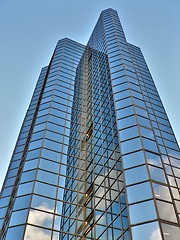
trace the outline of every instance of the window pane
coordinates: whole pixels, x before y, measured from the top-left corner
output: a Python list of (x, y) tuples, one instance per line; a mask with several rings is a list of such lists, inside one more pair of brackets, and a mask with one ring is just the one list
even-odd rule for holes
[(51, 240), (51, 231), (43, 229), (44, 228), (33, 227), (28, 225), (26, 229), (26, 231), (25, 235), (24, 240), (32, 240), (30, 239), (34, 240), (36, 239), (39, 240), (37, 239)]
[(138, 127), (136, 126), (132, 127), (131, 127), (120, 131), (120, 137), (121, 141), (122, 141), (132, 138), (139, 136), (139, 134)]
[(33, 208), (41, 209), (45, 211), (52, 212), (54, 212), (55, 202), (56, 201), (48, 198), (35, 195), (33, 195), (32, 202), (32, 204), (31, 204)]
[(132, 169), (128, 170), (125, 171), (125, 180), (127, 185), (140, 182), (148, 179), (148, 176), (146, 164), (145, 166), (136, 167)]
[(53, 214), (47, 213), (41, 211), (35, 210), (30, 210), (29, 216), (28, 219), (28, 223), (29, 223), (40, 226), (51, 228), (52, 226)]
[(180, 228), (178, 227), (167, 224), (162, 224), (162, 227), (165, 240), (179, 240), (180, 232)]
[(136, 124), (137, 124), (135, 115), (133, 115), (122, 119), (118, 121), (119, 128), (124, 128), (135, 125)]
[(141, 149), (142, 147), (141, 143), (140, 138), (137, 138), (130, 140), (124, 142), (123, 141), (121, 145), (122, 149), (122, 154), (126, 154), (126, 153), (135, 151)]
[(10, 226), (12, 226), (20, 224), (27, 222), (26, 221), (28, 210), (20, 210), (22, 211), (17, 211), (13, 212), (11, 218), (10, 222)]
[(145, 138), (142, 138), (143, 142), (144, 148), (150, 150), (154, 152), (158, 152), (157, 146), (156, 142)]
[(172, 204), (161, 201), (157, 201), (157, 204), (159, 213), (159, 217), (164, 220), (172, 221), (173, 222), (177, 222), (177, 219), (175, 213), (174, 208)]
[(150, 174), (150, 175), (153, 180), (161, 182), (166, 183), (166, 180), (163, 169), (158, 168), (153, 166), (149, 166)]
[(153, 183), (153, 187), (155, 195), (155, 197), (160, 199), (163, 200), (163, 199), (169, 201), (173, 200), (171, 198), (171, 196), (169, 190), (169, 188), (165, 186), (158, 184)]
[(35, 193), (50, 197), (55, 198), (56, 196), (56, 187), (49, 185), (44, 183), (36, 182), (34, 191)]
[(8, 229), (7, 233), (6, 240), (18, 239), (22, 239), (23, 238), (24, 230), (24, 226), (21, 226), (17, 227), (13, 227)]
[(162, 166), (161, 159), (159, 155), (148, 152), (146, 152), (146, 156), (149, 164), (150, 164), (158, 166)]
[(142, 203), (136, 204), (129, 206), (130, 218), (131, 223), (134, 224), (147, 221), (152, 220), (157, 218), (155, 209), (154, 202), (152, 201), (147, 201)]
[(134, 153), (128, 154), (124, 156), (123, 157), (124, 168), (127, 168), (131, 167), (145, 163), (145, 160), (143, 151), (139, 151)]
[(29, 195), (25, 196), (16, 198), (14, 208), (14, 210), (16, 210), (24, 208), (28, 208), (30, 203), (31, 197), (31, 195)]
[(44, 160), (46, 159), (41, 159), (40, 161), (39, 168), (44, 169), (42, 170), (46, 170), (56, 173), (60, 172), (59, 171), (59, 164), (52, 161)]
[(30, 183), (20, 184), (19, 187), (17, 195), (18, 196), (30, 193), (32, 192), (32, 190), (34, 182), (28, 182)]
[(162, 239), (161, 236), (158, 223), (157, 222), (153, 222), (153, 223), (144, 224), (134, 227), (132, 227), (132, 234), (133, 240), (160, 240)]
[(152, 198), (152, 194), (151, 187), (149, 182), (144, 183), (139, 184), (129, 187), (127, 187), (128, 202), (131, 203), (137, 202), (143, 200), (150, 198)]
[(40, 170), (38, 170), (37, 176), (37, 180), (44, 182), (45, 182), (56, 185), (58, 180), (58, 175), (56, 174), (51, 173), (46, 171)]

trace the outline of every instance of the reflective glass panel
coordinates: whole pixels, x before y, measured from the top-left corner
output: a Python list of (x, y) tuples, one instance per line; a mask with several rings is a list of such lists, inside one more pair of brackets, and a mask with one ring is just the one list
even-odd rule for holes
[(159, 212), (159, 217), (162, 219), (174, 222), (177, 222), (177, 219), (175, 213), (174, 208), (172, 204), (161, 201), (157, 201), (157, 204)]
[(124, 156), (123, 157), (124, 168), (128, 168), (131, 167), (145, 163), (145, 160), (143, 151), (139, 151), (137, 152), (128, 154)]
[(160, 156), (156, 154), (151, 153), (146, 151), (146, 156), (149, 164), (151, 164), (157, 166), (162, 166), (162, 164)]
[(178, 227), (167, 224), (162, 224), (163, 233), (165, 240), (179, 240), (180, 232), (180, 228)]
[(138, 226), (132, 227), (132, 234), (133, 240), (162, 240), (159, 227), (158, 222), (152, 222), (154, 223), (143, 224)]
[(51, 240), (51, 231), (41, 228), (30, 226), (28, 224), (26, 230), (24, 240), (36, 240), (34, 239), (41, 240), (39, 239), (46, 240)]
[(142, 203), (136, 204), (129, 206), (130, 218), (131, 224), (134, 224), (147, 221), (150, 220), (156, 219), (157, 218), (155, 209), (154, 202), (152, 201), (147, 201)]
[(144, 182), (146, 183), (143, 183), (131, 186), (132, 187), (127, 187), (128, 202), (131, 203), (137, 202), (140, 201), (150, 198), (152, 198), (152, 192), (151, 187), (149, 182)]
[(11, 240), (16, 239), (21, 240), (23, 238), (24, 230), (25, 227), (23, 226), (19, 226), (17, 227), (13, 227), (8, 229), (7, 233), (6, 240)]
[(145, 164), (144, 166), (136, 167), (125, 171), (125, 180), (127, 185), (140, 182), (148, 179), (148, 177), (147, 168)]
[(53, 215), (49, 213), (41, 212), (43, 211), (34, 210), (30, 210), (28, 219), (28, 223), (35, 224), (33, 225), (41, 226), (49, 228), (53, 227), (52, 226)]
[(10, 222), (10, 226), (18, 225), (26, 222), (26, 221), (28, 210), (20, 210), (22, 211), (17, 211), (13, 212), (11, 218)]
[(55, 200), (54, 200), (47, 198), (35, 195), (33, 195), (32, 202), (32, 204), (31, 204), (33, 208), (35, 208), (50, 212), (53, 212), (54, 210), (55, 204)]
[(30, 203), (31, 197), (31, 195), (26, 195), (28, 196), (24, 196), (16, 198), (14, 208), (14, 210), (16, 210), (24, 208), (28, 208)]
[(150, 174), (150, 175), (153, 180), (166, 183), (166, 180), (165, 175), (163, 169), (158, 168), (153, 166), (149, 166)]
[(155, 197), (160, 199), (163, 200), (163, 199), (169, 201), (173, 200), (171, 198), (171, 196), (169, 190), (170, 189), (166, 186), (165, 186), (158, 184), (153, 183), (153, 187), (155, 195)]
[(131, 152), (136, 151), (142, 148), (142, 147), (141, 143), (140, 138), (137, 138), (123, 142), (122, 143), (121, 145), (122, 149), (122, 154), (125, 154)]
[(56, 196), (56, 187), (49, 185), (44, 183), (36, 182), (34, 190), (35, 193), (39, 194), (53, 198), (57, 197)]

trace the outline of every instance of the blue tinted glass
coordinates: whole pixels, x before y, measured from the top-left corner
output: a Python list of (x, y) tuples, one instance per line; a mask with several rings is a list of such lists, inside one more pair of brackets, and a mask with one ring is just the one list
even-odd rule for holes
[(146, 118), (139, 116), (138, 117), (138, 121), (140, 125), (151, 128), (150, 121)]
[[(39, 124), (34, 127), (34, 132), (40, 131), (45, 129), (46, 125), (46, 123), (41, 123), (43, 124)], [(42, 111), (41, 110), (41, 112), (42, 112)]]
[(39, 168), (44, 169), (42, 170), (46, 170), (56, 173), (60, 172), (59, 171), (59, 164), (54, 162), (43, 159), (40, 160)]
[(129, 140), (121, 143), (122, 153), (123, 154), (124, 154), (135, 151), (140, 150), (142, 147), (141, 143), (140, 138), (134, 138), (136, 139)]
[(158, 152), (157, 145), (155, 141), (152, 141), (148, 139), (144, 138), (142, 138), (144, 146), (144, 148), (145, 148), (152, 151), (157, 152)]
[(28, 210), (28, 209), (24, 210), (18, 211), (13, 212), (11, 217), (10, 224), (8, 225), (12, 226), (17, 225), (24, 223), (26, 223), (27, 216)]
[[(64, 127), (59, 126), (59, 128), (58, 126), (59, 130), (58, 133), (55, 133), (47, 130), (46, 133), (46, 138), (48, 138), (52, 140), (54, 140), (58, 142), (61, 142), (62, 144), (63, 139), (63, 135), (62, 135), (64, 132)], [(62, 127), (62, 131), (61, 129)]]
[(142, 203), (136, 204), (129, 206), (129, 208), (131, 224), (135, 224), (137, 223), (144, 222), (155, 219), (157, 218), (154, 203), (153, 201), (147, 201)]
[(43, 182), (51, 183), (49, 184), (55, 184), (56, 186), (58, 179), (58, 175), (56, 174), (51, 173), (46, 171), (38, 170), (36, 179)]
[(165, 176), (163, 169), (157, 168), (153, 166), (149, 166), (150, 174), (150, 175), (152, 179), (157, 181), (166, 183), (167, 182)]
[(4, 218), (6, 214), (7, 208), (5, 207), (6, 208), (1, 208), (0, 211), (0, 218)]
[(117, 78), (113, 80), (112, 81), (113, 86), (118, 85), (116, 84), (121, 84), (122, 83), (127, 82), (127, 80), (126, 76), (121, 76), (123, 77)]
[(161, 159), (159, 155), (151, 153), (146, 151), (146, 155), (148, 163), (154, 165), (158, 166), (162, 166)]
[(37, 170), (33, 170), (31, 171), (23, 172), (21, 176), (21, 180), (20, 181), (21, 183), (25, 182), (32, 181), (35, 179), (36, 171)]
[(130, 115), (133, 115), (134, 113), (134, 109), (131, 105), (130, 107), (122, 108), (124, 109), (118, 110), (116, 111), (117, 115), (117, 118), (121, 118), (126, 117)]
[(114, 95), (114, 100), (116, 101), (120, 100), (124, 98), (130, 97), (131, 95), (130, 96), (130, 91), (128, 90), (124, 90), (126, 91), (119, 92), (115, 94)]
[[(48, 129), (55, 132), (59, 133), (59, 132), (63, 134), (64, 132), (64, 130), (62, 126), (55, 124), (54, 124), (50, 122), (49, 121), (47, 128)], [(59, 123), (61, 124), (65, 124), (63, 123), (65, 122), (61, 121), (63, 119), (59, 119)], [(58, 123), (56, 120), (55, 123)]]
[(44, 196), (49, 196), (47, 197), (55, 198), (56, 196), (56, 187), (54, 186), (49, 185), (44, 183), (36, 182), (34, 192), (38, 194), (40, 194)]
[(8, 229), (7, 233), (6, 240), (19, 239), (19, 240), (23, 238), (24, 230), (25, 227), (23, 226), (19, 226), (17, 227), (13, 227)]
[(45, 139), (44, 142), (44, 147), (48, 148), (52, 150), (59, 151), (61, 151), (62, 147), (62, 144), (52, 141), (51, 140)]
[(146, 108), (145, 103), (143, 101), (136, 98), (133, 98), (134, 103), (135, 105), (140, 106), (144, 108)]
[(42, 139), (35, 141), (30, 143), (29, 147), (29, 151), (30, 150), (41, 147), (42, 145)]
[(59, 201), (57, 201), (56, 208), (56, 213), (58, 214), (62, 214), (62, 210), (63, 202)]
[(133, 240), (152, 240), (152, 236), (154, 235), (155, 236), (154, 240), (156, 239), (158, 240), (162, 240), (162, 239), (159, 227), (158, 222), (152, 222), (154, 223), (143, 224), (138, 226), (132, 227), (132, 232)]
[(44, 131), (39, 131), (41, 132), (34, 133), (32, 136), (31, 141), (39, 139), (43, 137), (44, 135)]
[(24, 166), (23, 171), (29, 170), (32, 169), (37, 168), (38, 164), (39, 161), (36, 159), (34, 160), (26, 161)]
[(140, 182), (143, 181), (148, 180), (149, 176), (148, 178), (147, 166), (146, 165), (144, 166), (136, 167), (125, 171), (125, 177), (126, 183), (127, 185)]
[(8, 197), (1, 198), (0, 203), (0, 207), (4, 207), (8, 205), (10, 198), (10, 196)]
[(40, 153), (40, 149), (36, 149), (36, 150), (29, 151), (26, 157), (26, 161), (27, 160), (39, 157)]
[(135, 125), (136, 123), (137, 125), (136, 120), (136, 119), (135, 115), (133, 115), (122, 119), (118, 121), (118, 124), (119, 128), (124, 128)]
[(131, 127), (120, 131), (120, 140), (122, 141), (132, 138), (137, 137), (139, 134), (138, 127), (136, 126), (132, 127)]
[(145, 182), (147, 183), (143, 183), (132, 186), (131, 187), (127, 187), (128, 201), (129, 203), (133, 203), (147, 199), (152, 198), (152, 192), (151, 187), (149, 182)]
[(30, 183), (20, 184), (18, 189), (17, 196), (18, 196), (30, 193), (32, 192), (32, 190), (34, 182), (28, 182)]
[(2, 197), (8, 196), (12, 193), (13, 187), (6, 187), (8, 188), (4, 188), (2, 192)]
[(58, 162), (60, 161), (60, 154), (57, 152), (56, 152), (43, 148), (42, 153), (42, 157), (50, 159), (55, 161)]
[(140, 129), (142, 136), (155, 140), (153, 131), (149, 129), (142, 127), (140, 127)]
[(31, 195), (29, 195), (25, 196), (16, 198), (14, 208), (14, 210), (16, 210), (24, 208), (28, 208), (30, 203), (31, 197)]
[(125, 98), (125, 99), (118, 101), (114, 104), (116, 104), (116, 109), (118, 109), (126, 107), (132, 105), (132, 99), (130, 98)]
[(133, 153), (125, 155), (124, 157), (123, 155), (123, 160), (124, 168), (127, 168), (142, 164), (146, 163), (145, 162), (145, 159), (143, 151), (139, 151), (134, 153)]
[(55, 200), (50, 199), (48, 198), (35, 195), (33, 195), (32, 202), (32, 207), (35, 208), (50, 212), (54, 212), (55, 204)]
[(113, 91), (114, 89), (114, 93), (120, 92), (121, 91), (129, 89), (127, 88), (129, 87), (127, 82), (125, 82), (125, 83), (114, 86)]

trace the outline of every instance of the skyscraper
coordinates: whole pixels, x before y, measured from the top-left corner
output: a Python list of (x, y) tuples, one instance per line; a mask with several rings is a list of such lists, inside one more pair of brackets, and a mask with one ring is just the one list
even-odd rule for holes
[(180, 181), (180, 151), (165, 111), (141, 51), (138, 47), (127, 42), (116, 11), (109, 8), (102, 12), (91, 36), (86, 46), (66, 38), (58, 42), (49, 65), (42, 70), (20, 132), (1, 192), (0, 209), (1, 240), (42, 240), (72, 240), (94, 239), (105, 240), (180, 240), (180, 197), (179, 193)]

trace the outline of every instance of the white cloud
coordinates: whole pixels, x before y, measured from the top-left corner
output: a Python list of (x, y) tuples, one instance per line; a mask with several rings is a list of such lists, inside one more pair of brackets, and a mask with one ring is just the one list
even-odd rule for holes
[(153, 231), (150, 237), (150, 240), (162, 240), (159, 228), (157, 228), (157, 229)]
[(50, 240), (51, 238), (51, 234), (50, 230), (48, 233), (47, 231), (40, 228), (29, 226), (27, 226), (25, 237), (24, 239), (27, 240), (36, 240), (34, 239), (41, 240)]
[(157, 166), (157, 161), (153, 159), (148, 159), (148, 163), (153, 165)]
[[(28, 219), (28, 223), (31, 223), (35, 225), (43, 226), (47, 222), (49, 221), (49, 225), (51, 221), (52, 222), (53, 215), (51, 214), (40, 211), (34, 210), (30, 210), (29, 216)], [(40, 209), (45, 211), (49, 211), (48, 212), (52, 210), (50, 209), (46, 206), (44, 205), (43, 207), (42, 205)]]
[[(40, 211), (34, 210), (30, 210), (29, 216), (28, 219), (28, 223), (34, 224), (35, 225), (44, 227), (45, 226), (51, 227), (52, 225), (53, 214), (47, 213)], [(27, 240), (32, 240), (36, 239), (41, 240), (50, 240), (51, 238), (51, 231), (45, 230), (46, 229), (30, 226), (28, 224), (26, 231), (24, 239)], [(50, 212), (53, 210), (51, 209), (49, 209), (45, 204), (41, 204), (43, 205), (39, 206), (39, 209)]]

